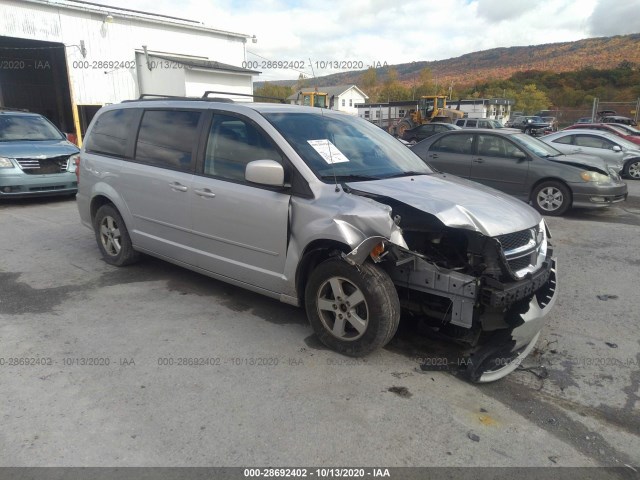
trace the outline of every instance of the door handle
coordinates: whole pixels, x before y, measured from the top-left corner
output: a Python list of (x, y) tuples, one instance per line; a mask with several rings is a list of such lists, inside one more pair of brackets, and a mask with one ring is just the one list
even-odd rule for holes
[(207, 188), (206, 188), (201, 190), (199, 189), (195, 189), (194, 192), (198, 195), (205, 198), (213, 198), (217, 195)]
[(477, 159), (473, 159), (473, 163), (484, 163), (484, 160), (481, 158), (475, 158)]
[(428, 158), (439, 158), (437, 154), (432, 154), (428, 156), (430, 157)]
[(189, 189), (187, 187), (183, 185), (178, 182), (171, 182), (173, 183), (169, 183), (169, 185), (172, 190), (177, 191), (185, 192)]

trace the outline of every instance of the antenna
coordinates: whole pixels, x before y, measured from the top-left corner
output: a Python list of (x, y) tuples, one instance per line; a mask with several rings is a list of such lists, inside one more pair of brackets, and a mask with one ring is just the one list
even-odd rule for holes
[[(331, 151), (331, 142), (327, 137), (327, 144), (332, 171), (334, 177), (335, 187), (335, 192), (341, 192), (337, 181), (337, 177)], [(314, 73), (313, 64), (310, 57), (309, 62), (311, 67), (314, 80), (316, 80), (315, 71)], [(324, 109), (320, 107), (320, 112), (323, 119), (324, 119), (324, 115), (323, 111)], [(315, 92), (319, 91), (318, 90), (317, 85), (316, 83)], [(328, 133), (327, 136), (328, 138)]]

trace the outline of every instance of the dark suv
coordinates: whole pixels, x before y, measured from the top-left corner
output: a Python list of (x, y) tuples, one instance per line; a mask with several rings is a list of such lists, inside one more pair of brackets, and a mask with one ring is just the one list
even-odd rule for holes
[(541, 117), (535, 116), (520, 116), (506, 122), (505, 126), (511, 128), (516, 128), (527, 134), (536, 135), (541, 135), (547, 130), (551, 131), (551, 125), (549, 122), (545, 122)]

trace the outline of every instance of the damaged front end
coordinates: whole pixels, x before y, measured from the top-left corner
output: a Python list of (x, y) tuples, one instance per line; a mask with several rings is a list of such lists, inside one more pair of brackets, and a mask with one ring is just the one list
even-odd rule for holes
[(463, 347), (465, 373), (474, 382), (490, 382), (503, 377), (515, 369), (534, 347), (545, 319), (556, 300), (556, 262), (550, 242), (550, 236), (544, 220), (530, 228), (510, 233), (493, 236), (472, 229), (447, 226), (435, 217), (389, 199), (384, 202), (390, 203), (396, 224), (402, 229), (402, 245), (381, 237), (369, 237), (344, 257), (350, 264), (362, 263), (369, 256), (388, 273), (396, 286), (403, 311), (422, 321), (441, 337), (452, 340)]

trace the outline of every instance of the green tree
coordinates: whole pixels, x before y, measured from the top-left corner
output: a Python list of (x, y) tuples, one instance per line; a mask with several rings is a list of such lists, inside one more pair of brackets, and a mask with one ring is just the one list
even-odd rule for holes
[(370, 68), (361, 74), (359, 78), (358, 85), (369, 97), (371, 101), (376, 101), (380, 88), (377, 76), (377, 72), (374, 68)]
[(292, 94), (292, 88), (288, 86), (280, 85), (273, 84), (266, 81), (263, 86), (259, 88), (254, 89), (254, 94), (267, 97), (271, 97), (274, 99), (256, 99), (261, 102), (275, 103), (279, 103), (278, 99), (285, 99)]
[(546, 109), (550, 106), (551, 102), (545, 92), (539, 90), (535, 84), (526, 84), (522, 90), (515, 95), (516, 108), (525, 112), (526, 113), (531, 114), (539, 110)]
[(383, 83), (382, 87), (378, 92), (377, 97), (377, 101), (382, 102), (394, 101), (411, 100), (411, 90), (400, 83), (398, 73), (394, 68), (389, 68), (387, 75)]
[(417, 83), (415, 87), (415, 98), (427, 95), (433, 95), (435, 92), (435, 87), (432, 74), (431, 69), (424, 67), (418, 74), (417, 79)]
[(376, 70), (372, 67), (369, 67), (360, 77), (359, 82), (365, 90), (373, 89), (376, 87), (378, 83)]
[(296, 90), (307, 88), (311, 85), (307, 77), (302, 73), (300, 73), (296, 84), (295, 89)]

